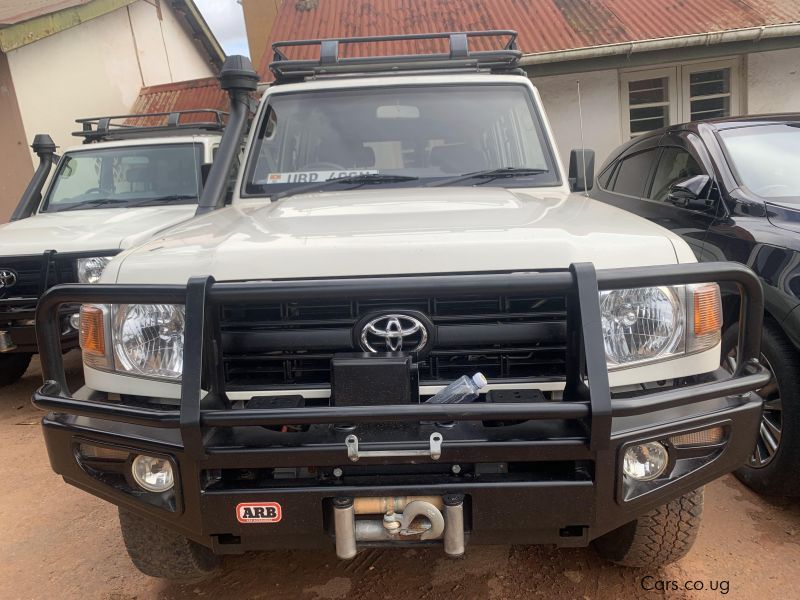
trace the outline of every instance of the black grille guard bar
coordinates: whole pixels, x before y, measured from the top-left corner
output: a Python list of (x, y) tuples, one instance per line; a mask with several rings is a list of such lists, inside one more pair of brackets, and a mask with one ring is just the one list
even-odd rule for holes
[[(34, 405), (50, 411), (181, 430), (185, 451), (198, 458), (205, 455), (202, 427), (378, 422), (383, 421), (530, 419), (590, 419), (589, 447), (596, 451), (610, 446), (612, 416), (631, 416), (713, 398), (740, 395), (764, 386), (771, 376), (758, 362), (764, 305), (760, 281), (745, 265), (724, 262), (616, 269), (596, 271), (591, 263), (573, 263), (568, 271), (312, 280), (218, 283), (210, 277), (191, 278), (187, 285), (62, 285), (49, 289), (39, 302), (36, 316), (38, 341), (45, 384), (34, 394)], [(477, 293), (559, 295), (567, 297), (567, 356), (564, 401), (521, 404), (481, 403), (462, 405), (425, 405), (231, 410), (222, 381), (218, 312), (210, 309), (228, 303), (251, 304), (309, 299), (329, 300), (381, 294), (402, 298), (428, 294), (463, 296)], [(742, 357), (730, 378), (622, 399), (611, 399), (602, 333), (598, 290), (701, 283), (709, 282), (734, 283), (740, 291), (738, 356)], [(180, 410), (163, 411), (79, 400), (70, 398), (59, 343), (59, 306), (66, 303), (169, 303), (186, 305), (186, 326)]]

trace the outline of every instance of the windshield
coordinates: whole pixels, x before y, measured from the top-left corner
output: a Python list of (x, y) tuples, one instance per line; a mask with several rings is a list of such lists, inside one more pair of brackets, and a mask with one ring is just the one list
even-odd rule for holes
[(721, 131), (720, 135), (741, 184), (754, 193), (764, 198), (796, 201), (800, 203), (800, 127), (786, 124), (771, 124), (769, 125), (735, 128)]
[[(458, 175), (500, 169), (520, 169), (519, 173), (461, 181), (459, 185), (499, 185), (509, 187), (534, 187), (559, 185), (559, 180), (550, 149), (528, 90), (522, 85), (484, 85), (475, 85), (373, 88), (273, 95), (262, 117), (247, 170), (243, 190), (244, 196), (283, 195), (292, 188), (339, 178), (348, 178), (340, 184), (319, 188), (325, 191), (365, 185), (421, 186)], [(361, 177), (365, 175), (396, 176), (401, 177)]]
[(198, 144), (163, 144), (150, 146), (133, 146), (75, 151), (64, 155), (54, 176), (44, 209), (47, 213), (72, 209), (121, 207), (162, 202), (196, 202), (199, 194), (202, 147)]

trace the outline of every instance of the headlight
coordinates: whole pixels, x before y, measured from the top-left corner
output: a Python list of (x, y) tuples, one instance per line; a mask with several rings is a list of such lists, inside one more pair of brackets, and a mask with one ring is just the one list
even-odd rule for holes
[(92, 284), (98, 282), (105, 268), (113, 257), (105, 256), (82, 258), (77, 259), (77, 269), (78, 281), (81, 283), (88, 283)]
[(167, 305), (132, 304), (114, 306), (113, 348), (116, 371), (151, 377), (179, 380), (182, 374), (185, 319), (184, 305)]
[(714, 284), (699, 284), (600, 291), (602, 329), (608, 369), (616, 369), (659, 361), (712, 348), (720, 341), (721, 319), (721, 308), (718, 285)]

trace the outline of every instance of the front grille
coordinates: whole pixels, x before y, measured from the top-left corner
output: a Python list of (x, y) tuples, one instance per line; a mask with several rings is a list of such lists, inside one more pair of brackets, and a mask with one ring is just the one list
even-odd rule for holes
[[(45, 253), (38, 255), (0, 257), (0, 270), (10, 269), (16, 273), (17, 281), (14, 286), (0, 291), (0, 298), (28, 298), (37, 299), (41, 294), (43, 289), (46, 260), (51, 256)], [(48, 279), (49, 286), (59, 283), (72, 283), (77, 281), (76, 261), (75, 256), (67, 254), (55, 254)]]
[(221, 306), (220, 315), (225, 383), (228, 389), (279, 388), (290, 386), (327, 386), (330, 382), (330, 361), (335, 353), (360, 352), (353, 332), (356, 325), (368, 315), (396, 312), (417, 311), (427, 316), (435, 327), (435, 341), (430, 353), (417, 363), (421, 385), (439, 385), (479, 371), (492, 380), (526, 380), (564, 378), (566, 354), (565, 337), (566, 306), (564, 297), (498, 296), (471, 296), (467, 297), (433, 297), (401, 300), (380, 298), (337, 302), (290, 302), (257, 306)]

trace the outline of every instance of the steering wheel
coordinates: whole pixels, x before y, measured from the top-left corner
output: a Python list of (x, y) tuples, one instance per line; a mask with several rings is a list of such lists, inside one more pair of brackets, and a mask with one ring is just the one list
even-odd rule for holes
[(764, 196), (769, 196), (768, 192), (771, 190), (777, 191), (789, 189), (789, 186), (784, 184), (771, 184), (762, 187), (756, 190), (754, 190), (757, 195)]
[(303, 170), (309, 171), (320, 170), (336, 170), (340, 171), (349, 170), (344, 167), (340, 165), (334, 163), (328, 162), (312, 162), (314, 163), (309, 163), (300, 168)]

